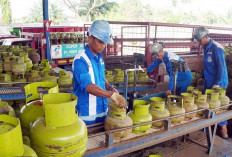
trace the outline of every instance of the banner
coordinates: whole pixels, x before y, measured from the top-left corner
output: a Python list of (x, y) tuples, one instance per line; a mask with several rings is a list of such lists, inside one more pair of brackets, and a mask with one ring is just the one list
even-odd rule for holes
[(76, 56), (80, 51), (84, 49), (84, 45), (83, 43), (79, 43), (77, 44), (69, 44), (55, 45), (51, 45), (51, 57), (52, 59), (67, 58), (72, 58)]

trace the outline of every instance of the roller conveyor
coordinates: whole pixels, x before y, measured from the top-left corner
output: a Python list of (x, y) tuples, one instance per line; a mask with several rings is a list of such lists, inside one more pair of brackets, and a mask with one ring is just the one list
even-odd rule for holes
[[(132, 133), (126, 137), (119, 140), (115, 139), (114, 138), (112, 133), (124, 129), (111, 130), (104, 133), (104, 129), (103, 123), (99, 125), (95, 133), (94, 127), (90, 129), (88, 139), (89, 141), (87, 151), (84, 156), (86, 157), (107, 156), (118, 156), (132, 152), (141, 149), (163, 142), (177, 137), (184, 136), (195, 131), (200, 130), (205, 128), (206, 138), (207, 138), (208, 146), (203, 147), (208, 149), (208, 153), (211, 154), (213, 150), (214, 139), (217, 127), (217, 123), (222, 121), (227, 120), (232, 118), (232, 111), (228, 110), (223, 110), (217, 111), (216, 115), (214, 111), (218, 109), (223, 108), (227, 106), (232, 106), (232, 101), (230, 104), (213, 109), (209, 110), (210, 109), (203, 109), (175, 116), (170, 117), (163, 119), (136, 125), (130, 127), (132, 127), (147, 124), (159, 121), (164, 121), (166, 125), (162, 128), (153, 128), (149, 129), (147, 133), (142, 135)], [(174, 125), (172, 124), (170, 119), (179, 116), (181, 116), (195, 112), (201, 111), (205, 110), (206, 112), (205, 116), (201, 117), (195, 117), (189, 121), (182, 121), (181, 123)], [(140, 99), (147, 100), (151, 97), (156, 96), (163, 96), (165, 93), (160, 93), (158, 94), (152, 95), (140, 98)], [(195, 142), (190, 137), (185, 137), (190, 141)], [(214, 126), (214, 129), (212, 130), (211, 126)]]

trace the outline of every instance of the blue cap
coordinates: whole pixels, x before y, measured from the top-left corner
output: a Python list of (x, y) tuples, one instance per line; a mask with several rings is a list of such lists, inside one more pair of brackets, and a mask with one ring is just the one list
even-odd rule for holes
[(97, 20), (93, 22), (88, 31), (88, 35), (91, 36), (93, 36), (105, 43), (112, 44), (113, 42), (111, 30), (110, 26), (108, 22), (103, 20)]

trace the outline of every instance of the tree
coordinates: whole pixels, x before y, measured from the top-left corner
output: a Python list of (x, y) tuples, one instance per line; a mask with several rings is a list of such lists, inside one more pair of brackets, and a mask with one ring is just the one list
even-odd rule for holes
[(79, 14), (80, 16), (84, 16), (86, 21), (92, 21), (96, 19), (94, 18), (100, 14), (104, 14), (115, 6), (117, 4), (114, 2), (107, 2), (107, 0), (81, 0), (81, 4), (79, 10)]
[(59, 0), (59, 2), (62, 6), (67, 8), (74, 13), (75, 17), (76, 20), (80, 20), (82, 19), (85, 21), (91, 21), (95, 20), (95, 17), (102, 13), (103, 14), (105, 13), (115, 6), (118, 3), (112, 2), (108, 2), (108, 0)]
[[(30, 11), (29, 15), (28, 16), (23, 18), (23, 21), (26, 23), (42, 23), (43, 21), (43, 10), (42, 1), (39, 3), (34, 3), (33, 7)], [(52, 23), (56, 25), (64, 21), (66, 21), (66, 19), (64, 15), (62, 10), (55, 4), (54, 3), (50, 3), (49, 8), (49, 12), (50, 20), (52, 20)]]
[(23, 20), (25, 23), (42, 23), (43, 21), (43, 10), (42, 1), (38, 3), (34, 3), (34, 4), (28, 15), (29, 16), (24, 17)]
[(2, 23), (8, 24), (12, 22), (11, 8), (10, 1), (8, 0), (0, 0), (0, 4), (2, 12)]
[(49, 12), (50, 16), (50, 20), (52, 20), (52, 23), (55, 25), (57, 25), (65, 21), (67, 21), (66, 18), (66, 17), (63, 13), (63, 11), (59, 8), (58, 7), (56, 4), (51, 3)]
[(116, 5), (109, 11), (105, 13), (107, 14), (99, 14), (99, 17), (98, 15), (97, 19), (101, 19), (113, 21), (134, 21), (138, 22), (147, 21), (151, 21), (152, 17), (154, 17), (154, 14), (152, 8), (148, 5), (144, 5), (141, 0), (132, 0), (134, 1), (129, 0), (125, 0), (120, 4), (122, 5)]
[(59, 0), (59, 2), (63, 7), (67, 8), (74, 13), (75, 19), (80, 19), (79, 12), (78, 12), (80, 5), (80, 0)]

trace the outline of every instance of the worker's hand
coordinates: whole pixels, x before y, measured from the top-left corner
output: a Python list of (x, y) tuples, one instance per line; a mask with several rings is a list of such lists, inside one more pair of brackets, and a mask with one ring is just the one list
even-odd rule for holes
[(204, 85), (205, 80), (203, 79), (205, 78), (200, 78), (199, 80), (198, 78), (197, 85), (198, 86)]
[(145, 68), (142, 69), (144, 70), (142, 71), (147, 72), (147, 69)]
[(171, 90), (167, 90), (166, 92), (166, 96), (172, 95), (172, 94)]
[(215, 89), (221, 87), (218, 85), (213, 85), (212, 89)]
[(127, 106), (127, 102), (126, 102), (125, 98), (118, 93), (114, 92), (111, 97), (110, 97), (115, 104), (119, 107), (124, 108)]

